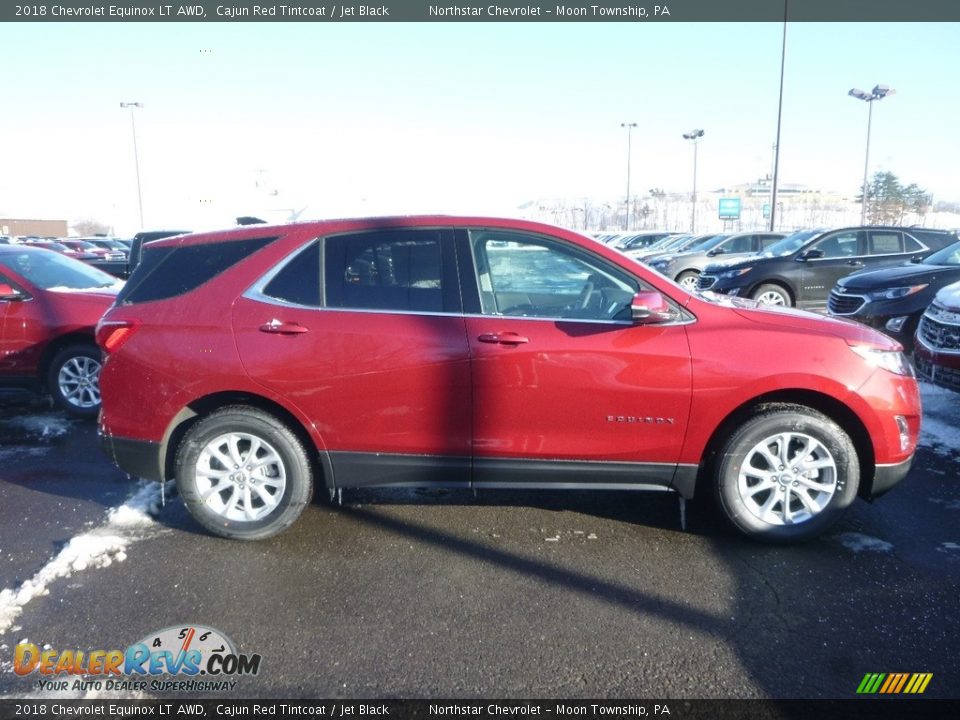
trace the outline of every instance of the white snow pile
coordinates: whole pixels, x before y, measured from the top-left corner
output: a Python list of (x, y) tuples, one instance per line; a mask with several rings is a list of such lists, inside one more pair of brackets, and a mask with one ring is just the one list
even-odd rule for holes
[(894, 546), (890, 543), (878, 538), (855, 532), (840, 533), (836, 538), (847, 548), (856, 553), (864, 551), (873, 552), (887, 553), (892, 551)]
[(925, 382), (920, 381), (920, 386), (923, 409), (921, 428), (920, 444), (931, 449), (938, 455), (949, 458), (956, 457), (960, 452), (960, 393)]
[(63, 417), (56, 415), (48, 415), (42, 414), (13, 418), (3, 423), (8, 427), (26, 434), (37, 436), (44, 439), (52, 439), (60, 437), (69, 432), (71, 425), (70, 421)]
[(42, 568), (32, 577), (15, 589), (3, 589), (0, 593), (0, 634), (7, 632), (23, 611), (24, 606), (32, 600), (49, 593), (48, 586), (57, 579), (70, 577), (73, 573), (92, 568), (103, 568), (126, 559), (126, 551), (129, 545), (144, 536), (142, 531), (155, 523), (151, 516), (159, 510), (161, 492), (160, 483), (143, 481), (137, 491), (121, 505), (110, 509), (103, 524), (87, 532), (74, 537)]

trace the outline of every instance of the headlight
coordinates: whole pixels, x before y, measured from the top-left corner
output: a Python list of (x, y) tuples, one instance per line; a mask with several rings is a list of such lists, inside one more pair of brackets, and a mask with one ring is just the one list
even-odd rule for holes
[(871, 300), (894, 299), (900, 298), (915, 294), (926, 288), (929, 284), (918, 284), (918, 285), (898, 287), (868, 293), (867, 295)]
[(727, 271), (723, 272), (718, 275), (718, 278), (723, 279), (732, 279), (741, 276), (746, 273), (750, 271), (753, 267), (744, 267), (746, 268), (741, 268)]
[(887, 370), (892, 373), (908, 377), (915, 377), (913, 368), (901, 351), (888, 350), (860, 345), (850, 347), (869, 365)]

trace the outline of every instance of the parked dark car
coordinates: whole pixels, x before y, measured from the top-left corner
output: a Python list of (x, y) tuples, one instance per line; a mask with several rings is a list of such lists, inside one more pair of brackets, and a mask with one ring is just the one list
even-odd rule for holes
[(937, 293), (934, 300), (921, 318), (915, 338), (914, 363), (919, 375), (941, 386), (960, 392), (960, 283), (954, 283), (943, 288)]
[(60, 242), (43, 239), (30, 239), (23, 241), (23, 245), (51, 250), (76, 260), (87, 261), (94, 260), (98, 257), (94, 253), (81, 249), (72, 248)]
[(646, 264), (665, 258), (670, 258), (679, 253), (700, 249), (714, 242), (718, 242), (728, 235), (721, 232), (721, 234), (690, 235), (682, 236), (681, 240), (659, 249), (654, 248), (632, 254), (635, 259)]
[(702, 235), (682, 234), (667, 237), (656, 243), (648, 247), (627, 251), (626, 254), (635, 260), (642, 262), (647, 262), (650, 258), (657, 257), (672, 252), (678, 252), (706, 240), (713, 236), (710, 234)]
[(139, 263), (142, 255), (142, 247), (144, 243), (155, 240), (189, 233), (191, 231), (181, 230), (156, 230), (154, 231), (145, 231), (135, 234), (131, 242), (130, 248), (127, 260), (126, 274), (127, 278), (133, 271)]
[(700, 274), (704, 268), (720, 255), (725, 259), (734, 256), (743, 256), (762, 251), (774, 243), (785, 237), (785, 233), (755, 232), (748, 232), (729, 235), (718, 235), (685, 250), (646, 260), (648, 265), (690, 290), (696, 289)]
[(675, 235), (675, 233), (664, 232), (660, 231), (645, 231), (625, 235), (612, 243), (614, 247), (624, 251), (636, 250), (646, 248), (663, 239)]
[(697, 289), (755, 299), (762, 304), (793, 306), (814, 310), (826, 310), (828, 295), (839, 279), (857, 270), (902, 264), (907, 261), (922, 259), (958, 240), (957, 235), (946, 231), (912, 228), (873, 226), (860, 226), (829, 230), (821, 228), (797, 232), (776, 243), (758, 255), (708, 265), (701, 274)]
[(2, 245), (0, 249), (0, 385), (48, 391), (58, 406), (75, 416), (92, 417), (100, 410), (99, 376), (101, 367), (101, 353), (94, 340), (94, 330), (97, 322), (114, 300), (120, 284), (116, 279), (84, 263), (46, 249), (24, 245)]
[(157, 240), (145, 245), (143, 260), (98, 326), (97, 339), (106, 354), (102, 377), (101, 443), (108, 455), (131, 475), (158, 480), (174, 477), (191, 515), (212, 533), (239, 539), (266, 538), (290, 526), (309, 504), (315, 483), (326, 491), (376, 486), (672, 491), (690, 499), (697, 487), (714, 494), (727, 520), (745, 534), (773, 541), (803, 540), (825, 531), (857, 497), (879, 496), (907, 475), (919, 435), (920, 399), (912, 369), (895, 341), (863, 325), (777, 308), (759, 308), (697, 296), (608, 247), (572, 231), (525, 221), (469, 217), (428, 216), (360, 219), (243, 228)]
[(960, 280), (960, 240), (916, 263), (869, 271), (856, 272), (839, 280), (829, 296), (828, 310), (831, 315), (847, 317), (864, 323), (882, 331), (901, 342), (908, 350), (912, 349), (914, 337), (920, 318), (941, 288)]
[(120, 240), (112, 238), (90, 237), (83, 239), (91, 244), (106, 250), (118, 251), (122, 253), (124, 258), (128, 256), (130, 247)]

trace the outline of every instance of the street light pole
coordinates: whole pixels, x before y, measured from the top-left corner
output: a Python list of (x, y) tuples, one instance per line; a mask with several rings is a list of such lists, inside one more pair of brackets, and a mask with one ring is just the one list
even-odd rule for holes
[(868, 121), (862, 192), (861, 225), (866, 225), (866, 215), (868, 191), (868, 174), (873, 102), (895, 94), (895, 90), (883, 85), (876, 85), (870, 93), (854, 88), (849, 91), (848, 95), (868, 103)]
[(135, 164), (138, 198), (140, 229), (143, 230), (144, 223), (142, 197), (136, 132), (135, 123), (134, 111), (137, 107), (141, 109), (144, 107), (143, 103), (137, 102), (121, 102), (120, 107), (125, 109), (129, 108), (130, 112)]
[(693, 182), (692, 203), (691, 226), (691, 233), (695, 233), (696, 213), (696, 199), (697, 177), (697, 147), (699, 139), (703, 137), (704, 133), (703, 129), (697, 129), (683, 134), (683, 138), (692, 141), (694, 153), (693, 156)]
[(621, 128), (626, 128), (628, 133), (627, 164), (626, 187), (626, 215), (624, 225), (624, 230), (629, 232), (630, 214), (631, 207), (630, 192), (631, 164), (631, 137), (632, 129), (638, 126), (636, 122), (629, 123), (621, 123)]

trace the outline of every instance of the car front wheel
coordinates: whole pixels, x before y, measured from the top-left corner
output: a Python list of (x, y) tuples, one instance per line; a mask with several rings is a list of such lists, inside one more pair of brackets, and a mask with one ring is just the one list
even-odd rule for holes
[(789, 294), (783, 287), (773, 284), (764, 284), (757, 288), (754, 292), (751, 297), (762, 305), (786, 306), (788, 307), (793, 304)]
[(794, 405), (768, 405), (758, 409), (757, 413), (731, 435), (722, 450), (716, 470), (716, 489), (721, 509), (732, 524), (746, 535), (770, 542), (804, 541), (817, 536), (838, 520), (856, 498), (860, 473), (858, 456), (851, 440), (845, 431), (828, 417), (810, 408)]
[(676, 282), (689, 291), (693, 292), (697, 289), (700, 273), (696, 271), (691, 270), (689, 271), (685, 271), (677, 277)]
[(178, 490), (192, 516), (211, 533), (232, 539), (257, 540), (276, 535), (294, 523), (311, 499), (313, 483), (311, 465), (302, 443), (288, 427), (272, 415), (251, 407), (235, 406), (220, 410), (201, 420), (188, 430), (178, 451), (176, 462), (176, 478)]
[(48, 368), (46, 381), (48, 390), (56, 405), (68, 413), (77, 417), (93, 417), (99, 412), (101, 404), (99, 381), (102, 364), (102, 356), (100, 351), (95, 345), (77, 344), (63, 348), (54, 356)]

